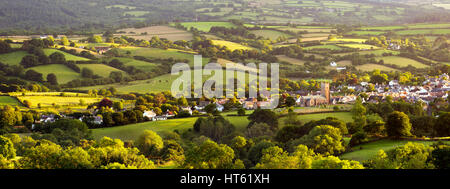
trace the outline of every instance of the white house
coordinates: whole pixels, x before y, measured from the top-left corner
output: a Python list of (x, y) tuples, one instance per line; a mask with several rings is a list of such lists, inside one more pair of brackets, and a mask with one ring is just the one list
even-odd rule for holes
[(334, 62), (330, 62), (330, 66), (335, 67), (337, 66), (337, 63), (333, 61)]
[(143, 116), (144, 117), (146, 117), (151, 120), (155, 117), (156, 117), (156, 113), (152, 111), (144, 111)]

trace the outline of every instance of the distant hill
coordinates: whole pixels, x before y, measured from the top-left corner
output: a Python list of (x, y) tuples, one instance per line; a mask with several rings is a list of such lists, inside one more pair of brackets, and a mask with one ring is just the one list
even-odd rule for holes
[(269, 23), (294, 23), (298, 24), (313, 23), (352, 24), (363, 24), (374, 25), (397, 24), (411, 22), (450, 22), (450, 10), (442, 7), (442, 3), (438, 6), (423, 4), (416, 4), (417, 0), (401, 0), (400, 2), (388, 0), (334, 0), (330, 1), (318, 0), (276, 0), (270, 1), (262, 0), (258, 1), (226, 0), (217, 1), (177, 0), (170, 1), (164, 0), (135, 0), (131, 1), (113, 0), (19, 0), (2, 1), (0, 8), (0, 35), (24, 33), (44, 33), (71, 32), (93, 33), (110, 29), (133, 27), (142, 27), (157, 23), (164, 23), (178, 21), (227, 21), (231, 19), (238, 19), (246, 22)]

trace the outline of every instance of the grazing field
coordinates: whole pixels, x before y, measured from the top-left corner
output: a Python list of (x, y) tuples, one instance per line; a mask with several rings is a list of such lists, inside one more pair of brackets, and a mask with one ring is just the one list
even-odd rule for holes
[[(310, 121), (324, 119), (328, 117), (334, 117), (339, 119), (345, 122), (351, 122), (352, 120), (352, 114), (349, 112), (333, 112), (331, 113), (316, 113), (300, 115), (297, 116), (298, 120), (299, 120), (304, 124)], [(279, 119), (279, 124), (280, 128), (285, 127), (284, 122), (286, 119), (286, 117), (283, 117)], [(295, 112), (296, 112), (311, 111), (309, 110), (303, 110), (306, 109), (313, 109), (315, 108), (310, 108), (306, 107), (308, 108), (300, 108), (299, 110), (295, 110)]]
[(430, 66), (421, 63), (415, 60), (414, 60), (407, 58), (395, 56), (386, 56), (388, 57), (383, 57), (377, 58), (377, 61), (382, 60), (383, 60), (385, 64), (392, 64), (396, 65), (400, 67), (406, 67), (409, 65), (410, 65), (417, 68), (426, 68)]
[(24, 51), (15, 51), (10, 53), (0, 54), (0, 62), (5, 63), (3, 64), (14, 65), (19, 65), (21, 61), (24, 56), (28, 55), (28, 53)]
[(7, 96), (0, 96), (0, 106), (10, 105), (11, 106), (21, 106), (21, 104), (18, 100), (13, 97)]
[[(346, 153), (340, 156), (340, 158), (344, 159), (360, 161), (364, 161), (374, 157), (379, 150), (384, 150), (386, 153), (386, 151), (394, 149), (396, 147), (404, 145), (409, 142), (412, 142), (421, 143), (425, 145), (431, 145), (437, 141), (418, 141), (396, 140), (392, 140), (385, 139), (381, 140), (356, 146), (351, 149), (356, 151), (354, 151)], [(446, 143), (450, 143), (449, 141), (445, 141)]]
[[(75, 79), (81, 79), (81, 75), (68, 67), (62, 64), (52, 64), (48, 65), (44, 65), (32, 67), (27, 69), (28, 70), (33, 70), (43, 74), (43, 77), (45, 81), (47, 76), (47, 75), (51, 73), (53, 73), (56, 75), (58, 83), (60, 84), (64, 84)], [(99, 71), (93, 69), (94, 73), (95, 72)]]
[(110, 87), (114, 87), (116, 88), (118, 93), (122, 94), (126, 94), (132, 92), (143, 93), (141, 94), (156, 92), (170, 91), (172, 83), (175, 79), (179, 77), (180, 76), (173, 76), (170, 74), (164, 74), (166, 75), (159, 76), (151, 79), (145, 80), (143, 80), (133, 81), (126, 84), (118, 84), (100, 85), (96, 86), (84, 87), (76, 88), (80, 90), (106, 89)]
[(124, 13), (124, 16), (133, 16), (138, 17), (143, 16), (151, 12), (147, 11), (128, 11)]
[(383, 65), (375, 64), (366, 64), (357, 66), (356, 65), (356, 69), (363, 71), (372, 71), (376, 69), (382, 71), (399, 71), (399, 70), (389, 67)]
[(77, 65), (81, 68), (79, 69), (88, 68), (90, 69), (95, 72), (93, 73), (102, 77), (109, 77), (110, 73), (114, 71), (122, 72), (122, 73), (124, 76), (127, 75), (126, 72), (123, 71), (103, 64), (79, 64)]
[[(108, 128), (93, 129), (93, 135), (96, 140), (100, 140), (103, 136), (107, 136), (111, 138), (118, 138), (122, 140), (134, 140), (145, 130), (151, 130), (156, 132), (160, 134), (166, 131), (172, 131), (177, 130), (183, 132), (189, 129), (193, 128), (194, 123), (199, 118), (195, 117), (190, 118), (172, 119), (160, 121), (153, 121), (128, 125)], [(225, 116), (225, 119), (229, 120), (236, 128), (239, 131), (243, 132), (248, 124), (249, 122), (246, 116)]]
[(362, 30), (366, 30), (379, 31), (383, 31), (398, 30), (407, 28), (404, 26), (375, 26), (373, 27), (363, 27), (359, 29)]
[(338, 46), (346, 47), (351, 48), (356, 48), (362, 50), (374, 49), (378, 49), (379, 47), (371, 45), (363, 44), (338, 44)]
[(17, 96), (17, 97), (22, 103), (25, 99), (32, 103), (31, 104), (31, 108), (35, 108), (38, 107), (38, 104), (41, 104), (41, 107), (45, 108), (46, 107), (51, 107), (54, 105), (53, 104), (61, 106), (76, 106), (80, 105), (80, 101), (82, 100), (85, 104), (93, 103), (97, 102), (101, 100), (101, 98), (81, 97), (72, 97), (52, 96)]
[(416, 30), (406, 30), (396, 31), (396, 34), (401, 35), (420, 35), (418, 34), (425, 35), (443, 35), (450, 34), (450, 29), (418, 29)]
[(76, 56), (62, 51), (55, 49), (44, 49), (44, 52), (46, 56), (50, 56), (52, 54), (56, 52), (62, 53), (65, 57), (67, 61), (87, 61), (91, 60), (83, 57)]
[(293, 58), (288, 57), (284, 55), (277, 55), (279, 56), (275, 56), (279, 59), (280, 62), (283, 61), (287, 62), (294, 65), (304, 65), (305, 62), (307, 62), (299, 59)]
[(104, 60), (110, 61), (114, 59), (116, 59), (122, 62), (126, 66), (133, 66), (138, 69), (140, 69), (147, 72), (151, 71), (156, 68), (157, 68), (157, 64), (143, 61), (133, 59), (133, 58), (115, 57), (113, 58), (109, 58)]
[(338, 46), (334, 45), (318, 45), (314, 46), (311, 46), (303, 48), (306, 50), (321, 49), (337, 50), (341, 50), (342, 48)]
[(118, 30), (119, 34), (115, 34), (115, 36), (121, 36), (123, 35), (137, 39), (147, 40), (151, 40), (152, 37), (157, 36), (160, 38), (165, 38), (172, 41), (183, 40), (189, 41), (193, 39), (193, 34), (187, 31), (181, 30), (173, 27), (167, 26), (149, 26), (151, 27), (137, 28), (129, 28)]
[(285, 38), (289, 38), (292, 37), (291, 35), (283, 33), (283, 32), (272, 30), (253, 30), (250, 32), (256, 35), (256, 36), (260, 36), (264, 38), (267, 38), (271, 40), (277, 40), (279, 37), (284, 36)]
[(323, 27), (324, 28), (317, 28), (299, 27), (295, 28), (289, 27), (283, 27), (281, 28), (277, 28), (277, 30), (287, 31), (296, 32), (296, 33), (299, 32), (316, 33), (329, 33), (335, 29)]
[(367, 39), (355, 38), (333, 38), (335, 39), (331, 39), (328, 41), (335, 42), (343, 42), (358, 43), (363, 43), (367, 41)]
[(397, 55), (401, 52), (391, 50), (383, 49), (380, 49), (376, 50), (369, 50), (356, 52), (344, 53), (337, 53), (333, 55), (338, 55), (342, 56), (351, 54), (356, 53), (360, 53), (358, 54), (363, 55), (374, 54), (376, 56), (382, 56), (384, 52), (385, 53), (392, 53), (393, 55)]
[(368, 36), (374, 36), (381, 35), (387, 32), (384, 31), (352, 31), (346, 34), (353, 35)]
[(220, 40), (211, 40), (214, 45), (223, 46), (227, 47), (228, 49), (232, 51), (237, 50), (252, 50), (255, 48), (247, 46), (246, 46), (236, 43), (228, 41)]
[[(189, 64), (192, 66), (194, 63), (194, 52), (191, 53), (174, 49), (169, 49), (165, 50), (165, 49), (154, 48), (132, 47), (123, 47), (125, 48), (120, 48), (118, 49), (120, 53), (124, 55), (128, 52), (131, 53), (131, 56), (141, 56), (149, 58), (155, 58), (166, 59), (171, 58), (177, 60), (188, 60)], [(210, 58), (203, 58), (203, 64), (208, 63), (209, 59)]]
[(185, 27), (189, 30), (191, 27), (195, 28), (200, 31), (205, 32), (209, 32), (211, 28), (215, 26), (217, 27), (221, 27), (232, 28), (237, 26), (232, 23), (228, 22), (182, 22), (181, 25)]

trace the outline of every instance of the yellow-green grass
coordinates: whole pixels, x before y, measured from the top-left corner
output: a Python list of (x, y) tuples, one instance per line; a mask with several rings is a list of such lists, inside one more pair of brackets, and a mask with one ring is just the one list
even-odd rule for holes
[(101, 100), (101, 98), (81, 97), (71, 97), (51, 96), (19, 96), (17, 97), (22, 103), (25, 99), (32, 103), (31, 104), (31, 108), (37, 108), (39, 103), (42, 107), (52, 107), (54, 102), (55, 105), (66, 106), (77, 106), (80, 104), (80, 100), (84, 101), (84, 103), (88, 104), (97, 102)]
[(450, 29), (418, 29), (416, 30), (406, 30), (396, 31), (396, 34), (403, 35), (420, 35), (418, 34), (427, 35), (443, 35), (450, 34)]
[[(300, 120), (303, 124), (306, 123), (310, 121), (324, 119), (328, 117), (332, 117), (336, 118), (345, 122), (351, 122), (352, 120), (352, 114), (349, 112), (334, 112), (330, 113), (318, 113), (299, 115), (297, 116), (298, 120)], [(283, 117), (279, 119), (279, 122), (280, 128), (285, 126), (284, 123), (284, 122), (286, 119), (286, 117)]]
[(123, 15), (128, 16), (126, 15), (134, 16), (138, 17), (143, 16), (151, 12), (147, 11), (128, 11), (123, 13), (125, 14)]
[(359, 43), (363, 43), (367, 41), (367, 39), (355, 38), (333, 38), (335, 39), (331, 39), (328, 41), (335, 42), (344, 42)]
[(404, 29), (407, 27), (403, 26), (374, 26), (372, 27), (363, 27), (359, 29), (362, 30), (369, 30), (380, 31), (384, 31), (397, 30)]
[(118, 59), (119, 61), (123, 62), (125, 66), (133, 66), (138, 69), (142, 70), (146, 72), (149, 72), (158, 67), (157, 66), (155, 63), (152, 63), (144, 61), (137, 60), (132, 58), (118, 57), (114, 57), (112, 58), (108, 58), (104, 60), (110, 61), (114, 59)]
[(311, 46), (303, 48), (306, 50), (321, 49), (337, 50), (341, 50), (342, 48), (338, 46), (334, 45), (318, 45), (314, 46)]
[(320, 37), (327, 37), (331, 34), (327, 33), (306, 33), (308, 34), (303, 34), (302, 33), (301, 38), (305, 38)]
[[(119, 52), (125, 56), (127, 52), (131, 52), (131, 56), (141, 56), (149, 58), (156, 58), (165, 59), (172, 58), (176, 60), (185, 60), (185, 59), (189, 61), (189, 65), (193, 66), (194, 62), (194, 58), (195, 52), (187, 52), (174, 49), (166, 49), (168, 50), (156, 48), (133, 47), (124, 47), (122, 48), (118, 48)], [(208, 63), (209, 59), (210, 58), (202, 58), (203, 64), (204, 64)]]
[(313, 28), (305, 27), (295, 27), (297, 28), (289, 27), (280, 27), (275, 29), (284, 31), (299, 32), (303, 32), (305, 31), (309, 33), (329, 33), (333, 30), (334, 30), (333, 28), (321, 27), (316, 28), (312, 27)]
[(369, 35), (374, 36), (381, 35), (385, 33), (385, 31), (352, 31), (347, 34), (354, 35)]
[[(117, 138), (123, 140), (134, 140), (146, 130), (151, 130), (160, 134), (167, 131), (172, 131), (177, 130), (183, 132), (189, 129), (192, 129), (195, 122), (198, 118), (195, 117), (190, 118), (172, 119), (160, 121), (153, 121), (122, 126), (114, 127), (107, 128), (93, 129), (93, 136), (97, 141), (105, 136), (112, 138)], [(229, 120), (236, 128), (237, 131), (244, 131), (249, 122), (246, 116), (225, 116), (225, 119)]]
[(165, 38), (172, 41), (183, 40), (189, 41), (193, 39), (193, 34), (187, 31), (168, 26), (161, 25), (159, 26), (152, 26), (141, 28), (127, 28), (119, 30), (119, 32), (126, 32), (124, 33), (115, 34), (115, 36), (120, 36), (124, 35), (135, 39), (150, 40), (154, 37), (157, 36), (160, 38)]
[(221, 27), (232, 28), (237, 26), (232, 23), (228, 22), (181, 22), (183, 23), (179, 23), (188, 29), (192, 28), (191, 27), (195, 28), (200, 31), (207, 32), (209, 32), (212, 27)]
[(19, 65), (21, 61), (24, 56), (29, 55), (26, 51), (15, 51), (10, 53), (0, 54), (0, 62), (5, 63), (3, 64), (14, 65)]
[(13, 96), (59, 96), (63, 93), (65, 97), (89, 97), (89, 95), (85, 93), (66, 92), (11, 92), (13, 93), (8, 93), (8, 95)]
[(279, 56), (275, 56), (279, 59), (279, 63), (280, 62), (284, 61), (294, 65), (304, 65), (305, 62), (307, 62), (299, 59), (288, 57), (284, 55), (277, 55)]
[(120, 94), (126, 94), (132, 92), (143, 93), (141, 94), (150, 93), (168, 91), (170, 91), (172, 83), (175, 79), (179, 77), (180, 76), (173, 76), (170, 74), (167, 74), (146, 80), (143, 80), (133, 81), (126, 84), (118, 84), (100, 85), (96, 86), (84, 87), (77, 88), (77, 89), (82, 90), (106, 89), (110, 87), (115, 87)]
[(271, 30), (253, 30), (250, 32), (256, 35), (256, 36), (260, 36), (264, 38), (267, 38), (271, 40), (277, 40), (279, 37), (284, 36), (285, 38), (289, 38), (293, 36), (290, 35), (279, 31)]
[(23, 44), (10, 43), (11, 48), (20, 48), (24, 45)]
[(62, 51), (55, 49), (44, 49), (44, 52), (46, 56), (50, 56), (52, 54), (56, 52), (62, 53), (65, 57), (67, 61), (87, 61), (91, 60), (83, 57), (76, 56)]
[[(382, 56), (383, 53), (392, 53), (393, 55), (397, 55), (401, 52), (391, 50), (383, 49), (378, 49), (378, 50), (362, 51), (356, 52), (360, 54), (360, 55), (373, 54), (376, 56)], [(333, 55), (338, 55), (342, 56), (347, 55), (355, 53), (353, 52), (349, 53), (338, 53)]]
[(381, 48), (373, 45), (363, 44), (338, 44), (338, 46), (346, 47), (351, 48), (355, 48), (363, 50), (372, 49), (377, 49)]
[(422, 29), (439, 28), (450, 28), (450, 23), (438, 23), (434, 24), (426, 23), (422, 23), (420, 24), (413, 24), (405, 25), (410, 29)]
[(102, 77), (109, 77), (110, 73), (114, 71), (122, 72), (122, 73), (125, 77), (126, 73), (126, 72), (123, 71), (103, 64), (76, 64), (81, 68), (79, 69), (87, 68), (91, 69), (94, 73), (94, 74), (98, 75)]
[(377, 69), (378, 70), (390, 72), (391, 71), (400, 71), (398, 70), (387, 66), (376, 64), (366, 64), (362, 65), (356, 66), (356, 69), (363, 71), (372, 71)]
[(57, 78), (58, 83), (60, 84), (64, 84), (75, 79), (81, 79), (81, 75), (68, 67), (62, 64), (50, 64), (48, 65), (44, 65), (28, 68), (25, 70), (33, 70), (37, 72), (42, 73), (43, 75), (44, 80), (46, 80), (47, 75), (51, 73), (55, 74)]
[(395, 56), (387, 56), (385, 57), (381, 57), (377, 58), (377, 62), (379, 60), (383, 60), (384, 62), (384, 64), (392, 64), (396, 65), (400, 67), (406, 67), (409, 65), (410, 65), (417, 68), (426, 68), (430, 66), (421, 63), (415, 60), (407, 58)]
[[(111, 87), (115, 87), (120, 94), (126, 94), (132, 92), (140, 93), (142, 94), (149, 93), (153, 93), (167, 91), (171, 91), (172, 83), (181, 76), (178, 75), (165, 74), (151, 79), (134, 81), (124, 84), (115, 84), (103, 85), (75, 88), (81, 90), (106, 89)], [(210, 78), (210, 75), (202, 75), (203, 82)], [(223, 72), (224, 75), (222, 83), (226, 82), (226, 72)], [(194, 83), (193, 79), (194, 75), (191, 70), (191, 78), (192, 83)], [(246, 83), (248, 83), (248, 77), (249, 73), (246, 73)], [(221, 81), (217, 81), (218, 84), (221, 84)]]
[[(438, 142), (436, 141), (418, 141), (398, 140), (394, 140), (384, 139), (378, 141), (372, 142), (365, 144), (359, 145), (352, 148), (354, 151), (346, 153), (345, 153), (339, 157), (342, 159), (344, 159), (360, 161), (364, 161), (374, 157), (378, 152), (380, 150), (382, 150), (386, 152), (400, 146), (402, 146), (409, 142), (420, 143), (426, 145), (433, 145), (431, 144)], [(448, 144), (450, 143), (449, 141), (448, 141), (443, 141)]]
[(227, 47), (228, 49), (232, 51), (237, 50), (252, 50), (255, 48), (243, 45), (242, 45), (238, 43), (228, 41), (220, 40), (211, 40), (214, 45), (223, 46)]
[(119, 46), (119, 44), (113, 43), (77, 43), (78, 46), (83, 46), (88, 48), (99, 47), (99, 46), (104, 47), (115, 47)]
[(21, 104), (16, 98), (9, 96), (0, 96), (0, 106), (6, 106), (4, 105), (15, 106), (21, 106)]

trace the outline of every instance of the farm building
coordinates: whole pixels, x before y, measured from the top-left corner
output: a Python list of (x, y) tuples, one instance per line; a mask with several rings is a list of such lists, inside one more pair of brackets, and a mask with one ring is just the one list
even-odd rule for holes
[(105, 47), (97, 46), (99, 47), (95, 47), (95, 49), (98, 54), (102, 54), (110, 50), (110, 47)]

